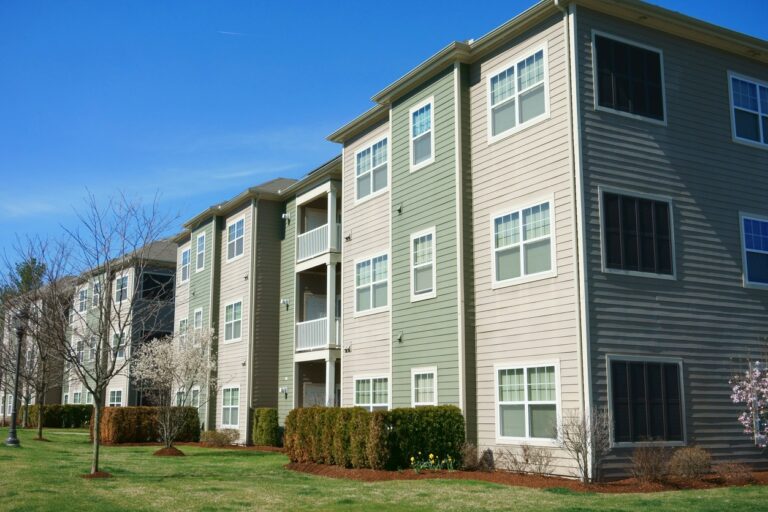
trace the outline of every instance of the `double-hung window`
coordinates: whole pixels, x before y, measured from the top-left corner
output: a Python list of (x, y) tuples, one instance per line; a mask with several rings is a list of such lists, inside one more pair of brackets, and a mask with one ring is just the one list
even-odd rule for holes
[(94, 281), (92, 285), (91, 308), (95, 308), (99, 307), (101, 295), (102, 285), (100, 281)]
[(206, 238), (205, 233), (202, 233), (197, 236), (196, 241), (196, 258), (195, 267), (196, 271), (204, 270), (205, 266), (205, 252)]
[(736, 139), (758, 144), (768, 148), (768, 83), (761, 82), (741, 76), (730, 75), (731, 103), (733, 134)]
[(744, 278), (745, 284), (764, 286), (768, 286), (768, 218), (758, 218), (742, 215), (741, 217), (743, 238), (744, 262)]
[(412, 406), (416, 407), (418, 406), (437, 405), (437, 370), (434, 366), (429, 368), (413, 368), (411, 372), (412, 388)]
[(75, 404), (81, 404), (82, 398), (82, 392), (74, 392), (73, 395), (72, 403)]
[(434, 100), (431, 98), (426, 101), (418, 105), (410, 110), (410, 155), (411, 160), (410, 165), (412, 171), (434, 162), (434, 123), (433, 118)]
[(189, 405), (192, 407), (199, 408), (200, 406), (200, 389), (196, 387), (191, 390), (191, 396)]
[(546, 74), (546, 63), (545, 50), (541, 49), (531, 54), (527, 55), (499, 72), (493, 72), (488, 79), (489, 132), (491, 141), (503, 135), (513, 132), (546, 117), (548, 108)]
[(115, 286), (115, 301), (119, 303), (127, 299), (128, 297), (128, 276), (121, 276), (116, 279)]
[(123, 336), (118, 333), (114, 333), (112, 339), (112, 350), (116, 359), (125, 359), (125, 344), (123, 341)]
[(179, 334), (178, 332), (180, 344), (184, 345), (186, 343), (188, 334), (188, 319), (184, 318), (179, 321)]
[(435, 232), (434, 227), (429, 230), (424, 232), (413, 234), (411, 237), (411, 300), (413, 301), (436, 297)]
[(181, 282), (184, 283), (189, 281), (190, 277), (190, 249), (188, 248), (182, 251), (181, 260)]
[(388, 255), (382, 255), (362, 261), (356, 262), (355, 279), (356, 286), (355, 295), (356, 312), (362, 312), (379, 309), (387, 306), (388, 302)]
[(596, 78), (596, 102), (599, 107), (635, 116), (661, 121), (665, 119), (664, 104), (662, 59), (661, 51), (619, 40), (595, 33), (594, 38)]
[(239, 388), (223, 388), (222, 415), (222, 427), (233, 427), (237, 428), (239, 425)]
[(227, 226), (227, 260), (235, 259), (243, 254), (244, 246), (244, 218), (237, 221)]
[(356, 155), (356, 196), (358, 200), (385, 189), (388, 183), (388, 140), (385, 138), (360, 151)]
[(611, 402), (613, 423), (613, 441), (617, 443), (626, 442), (665, 441), (683, 441), (683, 420), (681, 384), (681, 365), (677, 362), (667, 362), (624, 360), (610, 359)]
[(239, 301), (234, 303), (227, 305), (225, 309), (225, 332), (224, 341), (233, 341), (241, 339), (242, 308), (242, 302)]
[(388, 407), (388, 378), (384, 377), (375, 377), (371, 378), (355, 378), (355, 406), (363, 407), (371, 411), (376, 410), (386, 410)]
[(544, 277), (553, 271), (553, 258), (552, 211), (550, 201), (517, 210), (512, 210), (492, 218), (493, 242), (493, 283), (498, 285), (512, 282), (523, 277), (540, 275)]
[(76, 342), (76, 351), (77, 361), (81, 363), (84, 361), (85, 349), (85, 342), (82, 340), (80, 340)]
[(85, 288), (78, 291), (78, 312), (86, 312), (88, 305), (88, 290), (89, 289)]
[(109, 394), (108, 407), (118, 407), (122, 406), (122, 390), (110, 390)]
[(199, 308), (194, 311), (193, 320), (193, 327), (195, 331), (200, 331), (203, 327), (203, 312), (202, 308)]
[(671, 203), (667, 200), (659, 200), (622, 195), (617, 193), (602, 192), (603, 222), (604, 265), (607, 270), (631, 271), (654, 274), (670, 275), (674, 274), (671, 214)]
[(556, 365), (540, 365), (542, 366), (496, 367), (497, 403), (497, 435), (501, 438), (518, 438), (553, 439), (557, 437), (557, 408)]

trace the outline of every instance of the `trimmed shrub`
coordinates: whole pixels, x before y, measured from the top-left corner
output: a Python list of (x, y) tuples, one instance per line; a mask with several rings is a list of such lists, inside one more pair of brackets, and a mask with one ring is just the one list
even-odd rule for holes
[(388, 428), (386, 424), (387, 412), (383, 411), (376, 411), (371, 414), (368, 427), (366, 449), (366, 455), (369, 467), (373, 469), (380, 469), (384, 468), (388, 460), (389, 449), (388, 438)]
[(200, 441), (202, 445), (212, 447), (223, 447), (230, 446), (236, 443), (240, 435), (238, 430), (234, 429), (224, 429), (217, 431), (205, 431), (200, 434)]
[(669, 462), (669, 469), (671, 474), (677, 477), (687, 480), (700, 480), (711, 471), (711, 457), (708, 451), (698, 446), (680, 448), (675, 451)]
[(253, 412), (253, 423), (252, 440), (255, 445), (266, 446), (280, 446), (280, 440), (278, 420), (278, 412), (276, 408), (256, 408)]
[(730, 462), (732, 463), (723, 463), (715, 466), (715, 470), (722, 481), (730, 485), (746, 485), (754, 482), (754, 476), (747, 466), (743, 464)]
[(324, 413), (331, 417), (335, 417), (335, 421), (332, 436), (332, 460), (325, 463), (348, 467), (351, 465), (350, 446), (350, 433), (352, 413), (352, 409), (346, 408), (341, 409), (329, 409)]
[[(109, 407), (103, 409), (100, 420), (101, 436), (101, 443), (108, 444), (158, 442), (160, 438), (157, 421), (158, 407)], [(197, 409), (193, 407), (183, 407), (184, 413), (183, 425), (175, 439), (176, 442), (197, 442), (200, 438), (200, 426)], [(93, 429), (91, 425), (91, 439), (93, 436)]]
[[(89, 426), (93, 411), (93, 405), (69, 404), (64, 405), (56, 404), (43, 405), (43, 428), (84, 428)], [(29, 418), (30, 426), (36, 428), (37, 425), (39, 405), (36, 404), (29, 406)], [(19, 416), (24, 417), (23, 413)]]
[(402, 469), (410, 467), (410, 457), (416, 455), (420, 452), (427, 454), (431, 453), (440, 459), (449, 456), (457, 460), (461, 453), (461, 448), (465, 440), (465, 432), (464, 419), (459, 408), (454, 406), (435, 406), (433, 407), (407, 408), (392, 409), (388, 415), (389, 439), (389, 457), (387, 465), (388, 469)]
[(641, 446), (635, 449), (632, 456), (632, 473), (635, 478), (642, 482), (661, 482), (666, 475), (666, 471), (668, 451), (663, 445), (651, 445)]

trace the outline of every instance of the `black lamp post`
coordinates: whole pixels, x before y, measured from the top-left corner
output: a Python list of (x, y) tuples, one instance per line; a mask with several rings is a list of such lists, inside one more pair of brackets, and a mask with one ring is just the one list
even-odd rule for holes
[(20, 447), (20, 443), (17, 437), (16, 427), (17, 421), (17, 405), (19, 401), (19, 379), (23, 338), (26, 325), (26, 316), (23, 312), (14, 317), (14, 324), (17, 340), (16, 369), (14, 379), (14, 389), (12, 407), (11, 422), (9, 430), (9, 434), (5, 444), (10, 447)]

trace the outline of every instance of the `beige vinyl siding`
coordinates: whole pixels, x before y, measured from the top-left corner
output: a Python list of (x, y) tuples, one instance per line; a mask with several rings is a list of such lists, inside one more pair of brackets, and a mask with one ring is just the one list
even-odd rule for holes
[[(555, 16), (525, 36), (511, 41), (492, 56), (471, 66), (470, 87), (472, 210), (475, 321), (476, 329), (476, 365), (478, 444), (480, 449), (516, 449), (514, 445), (497, 443), (497, 409), (495, 399), (494, 364), (504, 364), (512, 367), (534, 363), (558, 361), (560, 369), (559, 382), (560, 412), (580, 408), (576, 279), (574, 251), (572, 177), (569, 141), (568, 63), (562, 17)], [(550, 214), (555, 234), (554, 238), (556, 276), (492, 289), (493, 242), (491, 238), (492, 215), (551, 199)], [(548, 74), (549, 117), (492, 144), (488, 143), (488, 76), (539, 49), (543, 44), (545, 48)], [(572, 463), (560, 449), (552, 449), (556, 473), (569, 475)]]
[[(278, 388), (287, 388), (287, 394), (279, 394), (278, 401), (279, 423), (284, 424), (285, 418), (292, 408), (295, 396), (294, 361), (295, 315), (295, 288), (296, 284), (295, 261), (296, 220), (289, 222), (283, 222), (283, 232), (280, 244), (281, 259), (280, 272), (280, 299), (286, 299), (289, 303), (288, 307), (281, 305), (279, 316), (279, 365)], [(292, 219), (296, 219), (296, 207), (294, 198), (286, 203), (283, 211), (290, 213)]]
[[(250, 201), (228, 215), (222, 224), (221, 249), (222, 259), (220, 279), (220, 288), (218, 338), (218, 393), (216, 417), (216, 425), (220, 429), (222, 417), (222, 389), (236, 385), (240, 387), (239, 418), (240, 442), (245, 442), (247, 436), (248, 384), (248, 350), (251, 334), (249, 326), (251, 321), (250, 306), (250, 294), (252, 274), (252, 260), (251, 239), (253, 235), (252, 208)], [(226, 306), (238, 301), (242, 302), (241, 340), (230, 342), (225, 341), (225, 316)], [(241, 218), (244, 219), (243, 255), (231, 261), (227, 261), (227, 226)]]
[[(768, 215), (768, 151), (732, 142), (727, 71), (732, 71), (768, 81), (768, 70), (762, 65), (729, 54), (579, 8), (577, 46), (579, 63), (583, 150), (589, 320), (593, 397), (599, 407), (607, 404), (606, 354), (682, 358), (687, 441), (711, 450), (719, 460), (765, 462), (765, 458), (737, 422), (740, 406), (731, 403), (728, 379), (738, 369), (744, 369), (744, 359), (764, 354), (768, 319), (768, 291), (743, 288), (739, 211)], [(673, 205), (676, 281), (602, 273), (598, 195), (600, 185), (670, 197)], [(621, 36), (663, 50), (667, 127), (594, 110), (591, 46), (591, 29)], [(615, 449), (606, 468), (610, 475), (627, 470), (630, 449)]]
[[(342, 354), (342, 404), (347, 407), (354, 404), (354, 376), (390, 376), (391, 351), (390, 310), (362, 316), (355, 316), (355, 261), (389, 251), (390, 205), (389, 186), (385, 192), (356, 204), (356, 153), (385, 137), (389, 138), (389, 123), (385, 122), (375, 127), (355, 140), (345, 145), (343, 168), (343, 235), (350, 235), (352, 239), (343, 241), (342, 291), (343, 345), (350, 347), (350, 351)], [(388, 179), (391, 175), (391, 163), (388, 161)]]

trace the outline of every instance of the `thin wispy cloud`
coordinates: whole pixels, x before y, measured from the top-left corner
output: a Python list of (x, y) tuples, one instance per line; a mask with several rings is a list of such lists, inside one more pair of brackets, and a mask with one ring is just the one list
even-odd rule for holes
[(217, 33), (222, 35), (229, 36), (244, 37), (254, 35), (252, 34), (245, 33), (230, 31), (224, 31), (218, 30)]

